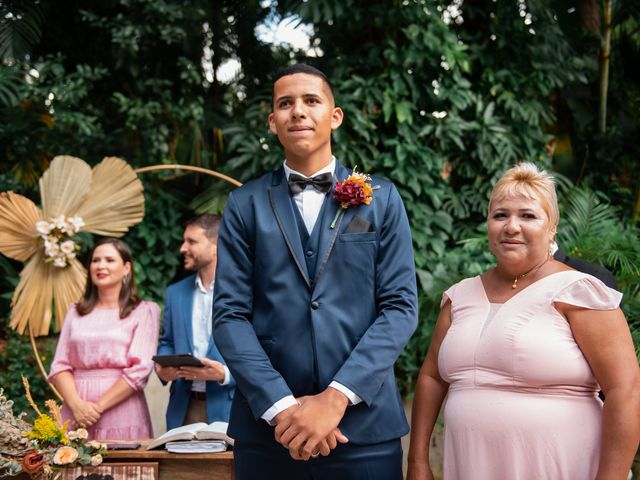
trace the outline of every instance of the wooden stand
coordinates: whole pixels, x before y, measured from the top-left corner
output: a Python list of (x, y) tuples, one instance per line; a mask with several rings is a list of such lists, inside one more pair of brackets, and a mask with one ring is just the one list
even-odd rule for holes
[(146, 445), (150, 442), (146, 440), (138, 450), (109, 450), (105, 459), (105, 463), (114, 463), (133, 462), (137, 463), (148, 462), (159, 462), (159, 480), (199, 480), (205, 477), (209, 480), (234, 480), (233, 465), (233, 452), (229, 451), (217, 453), (197, 454), (180, 454), (170, 453), (163, 449), (157, 450), (146, 450)]

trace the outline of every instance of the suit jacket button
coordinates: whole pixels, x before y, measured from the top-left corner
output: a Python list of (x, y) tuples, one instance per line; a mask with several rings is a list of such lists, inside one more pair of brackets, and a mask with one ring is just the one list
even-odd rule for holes
[(315, 301), (311, 303), (311, 308), (315, 310), (319, 308), (319, 306), (320, 306), (318, 302)]
[(314, 252), (312, 250), (308, 250), (306, 253), (307, 256), (309, 257), (313, 256)]

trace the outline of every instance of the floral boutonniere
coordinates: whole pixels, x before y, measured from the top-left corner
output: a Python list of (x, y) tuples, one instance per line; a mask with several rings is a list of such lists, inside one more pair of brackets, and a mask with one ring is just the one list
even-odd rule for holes
[(373, 191), (381, 187), (370, 185), (371, 177), (367, 174), (356, 172), (357, 166), (355, 166), (350, 176), (342, 182), (336, 182), (335, 188), (333, 194), (334, 199), (340, 203), (340, 207), (337, 212), (330, 226), (331, 229), (335, 228), (336, 223), (348, 207), (357, 207), (362, 204), (369, 205), (373, 199)]

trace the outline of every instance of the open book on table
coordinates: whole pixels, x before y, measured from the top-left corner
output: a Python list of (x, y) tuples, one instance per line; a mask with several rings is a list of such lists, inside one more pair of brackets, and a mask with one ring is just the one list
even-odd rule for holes
[(227, 450), (227, 443), (223, 440), (188, 440), (190, 441), (181, 440), (179, 441), (171, 441), (166, 443), (165, 448), (169, 453), (212, 453), (223, 452)]
[(168, 442), (183, 440), (223, 440), (228, 444), (233, 446), (234, 440), (227, 435), (227, 429), (228, 423), (217, 421), (208, 425), (202, 422), (186, 425), (172, 429), (155, 439), (147, 446), (147, 450), (159, 447)]

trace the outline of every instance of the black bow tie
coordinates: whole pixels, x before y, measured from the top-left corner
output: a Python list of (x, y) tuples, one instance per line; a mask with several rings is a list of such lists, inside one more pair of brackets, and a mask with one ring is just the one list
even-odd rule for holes
[(330, 191), (333, 183), (333, 173), (327, 172), (308, 178), (302, 176), (294, 173), (289, 174), (288, 183), (291, 192), (293, 195), (300, 193), (309, 185), (313, 186), (317, 191), (325, 194)]

